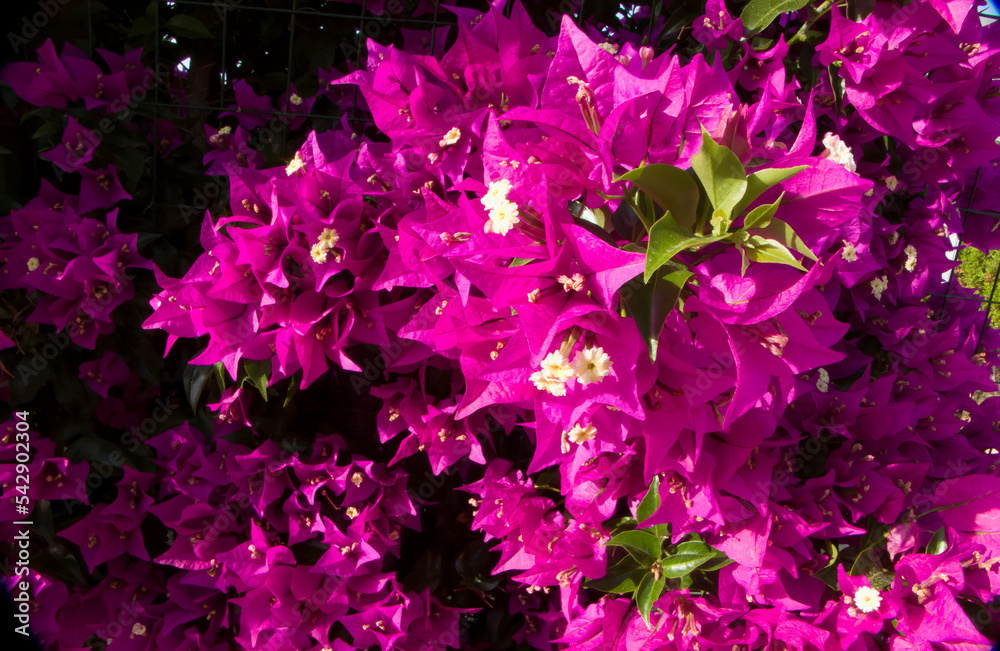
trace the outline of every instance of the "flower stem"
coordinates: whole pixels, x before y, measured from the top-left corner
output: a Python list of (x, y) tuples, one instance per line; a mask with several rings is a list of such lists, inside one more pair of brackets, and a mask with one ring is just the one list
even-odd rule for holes
[(804, 40), (806, 33), (813, 25), (817, 21), (830, 10), (835, 2), (835, 0), (825, 0), (795, 34), (788, 40), (787, 45), (790, 47), (798, 41)]

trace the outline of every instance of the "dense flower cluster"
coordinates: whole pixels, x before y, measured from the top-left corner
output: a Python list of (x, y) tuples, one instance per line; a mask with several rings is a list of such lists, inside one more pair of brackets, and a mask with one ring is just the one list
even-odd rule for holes
[[(110, 649), (222, 649), (230, 638), (246, 649), (470, 649), (451, 595), (406, 589), (392, 569), (407, 531), (420, 530), (413, 479), (396, 465), (426, 457), (433, 474), (457, 478), (469, 499), (459, 519), (497, 546), (491, 568), (522, 626), (516, 641), (534, 648), (611, 649), (985, 649), (1000, 623), (993, 596), (1000, 592), (998, 399), (990, 376), (1000, 342), (972, 301), (946, 301), (952, 233), (988, 246), (997, 242), (990, 212), (1000, 213), (997, 85), (1000, 41), (996, 26), (982, 27), (970, 2), (876, 3), (872, 14), (852, 21), (832, 5), (827, 39), (815, 47), (815, 64), (830, 68), (811, 89), (785, 70), (795, 38), (755, 49), (722, 2), (711, 1), (692, 34), (714, 56), (655, 53), (563, 19), (558, 36), (545, 36), (516, 2), (510, 14), (457, 8), (459, 37), (440, 59), (368, 42), (368, 67), (328, 81), (330, 88), (356, 85), (381, 136), (377, 140), (348, 128), (310, 135), (284, 167), (262, 168), (249, 140), (272, 101), (237, 83), (238, 127), (206, 128), (206, 166), (230, 180), (230, 215), (204, 217), (199, 258), (180, 280), (155, 270), (160, 288), (144, 327), (207, 342), (192, 364), (224, 366), (233, 382), (220, 397), (212, 437), (184, 424), (149, 440), (156, 472), (125, 468), (114, 493), (62, 532), (100, 583), (68, 590), (47, 576), (31, 574), (34, 598), (60, 620), (37, 624), (54, 648), (80, 648), (99, 625)], [(25, 267), (5, 283), (41, 292), (46, 322), (63, 328), (77, 308), (101, 324), (121, 300), (96, 308), (89, 297), (128, 284), (123, 269), (145, 265), (113, 220), (77, 216), (114, 203), (68, 198), (46, 188), (36, 204), (13, 213), (4, 269)], [(352, 432), (387, 446), (386, 460), (350, 454), (341, 435), (317, 435), (292, 452), (255, 426), (263, 441), (251, 448), (241, 436), (256, 399), (242, 384), (251, 369), (264, 368), (263, 394), (283, 381), (305, 389), (330, 372), (381, 401), (376, 432)], [(109, 357), (80, 371), (98, 394), (128, 375)], [(495, 438), (526, 434), (534, 445), (525, 459), (505, 457)], [(144, 536), (153, 519), (169, 532), (170, 549), (151, 559)], [(41, 456), (53, 481), (81, 471), (48, 447)], [(85, 129), (68, 125), (65, 150), (89, 156)], [(119, 601), (135, 611), (124, 631), (109, 633)], [(280, 104), (294, 112), (312, 105), (290, 89)], [(65, 63), (43, 51), (46, 74), (57, 79)], [(31, 101), (73, 101), (78, 95), (22, 95)], [(447, 396), (428, 388), (430, 374), (451, 390)]]

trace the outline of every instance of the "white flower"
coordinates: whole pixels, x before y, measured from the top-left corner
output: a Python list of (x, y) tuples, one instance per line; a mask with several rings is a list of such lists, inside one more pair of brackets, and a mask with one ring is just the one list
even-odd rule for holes
[(301, 105), (303, 101), (302, 97), (294, 93), (290, 95), (289, 100), (291, 104), (297, 106)]
[(577, 272), (571, 277), (565, 275), (561, 275), (556, 279), (558, 283), (562, 284), (564, 291), (568, 293), (571, 290), (579, 292), (584, 288), (585, 278), (583, 275)]
[(230, 126), (225, 126), (218, 130), (218, 132), (209, 137), (209, 142), (215, 145), (219, 144), (223, 136), (231, 134), (232, 130)]
[(563, 381), (567, 380), (574, 375), (574, 370), (570, 365), (568, 359), (559, 351), (555, 351), (548, 354), (543, 360), (541, 364), (541, 371), (547, 378)]
[(32, 257), (27, 260), (27, 267), (30, 272), (36, 270), (40, 265), (40, 260), (36, 257)]
[(312, 246), (310, 252), (312, 259), (316, 262), (321, 264), (327, 262), (327, 253), (335, 247), (339, 240), (339, 234), (335, 229), (325, 228), (318, 237), (318, 241)]
[(904, 248), (904, 252), (907, 256), (907, 260), (904, 264), (904, 268), (908, 271), (914, 271), (916, 267), (917, 250), (911, 243)]
[(503, 236), (507, 234), (516, 224), (520, 222), (517, 204), (504, 199), (502, 202), (495, 205), (489, 210), (489, 220), (484, 226), (484, 232), (488, 233), (493, 232)]
[(286, 175), (291, 176), (304, 167), (304, 162), (302, 158), (301, 152), (297, 151), (293, 160), (289, 162), (286, 168)]
[(830, 377), (828, 373), (825, 368), (821, 368), (817, 371), (819, 376), (816, 383), (817, 389), (822, 393), (827, 393), (829, 389), (829, 385)]
[(848, 262), (853, 262), (857, 260), (857, 256), (856, 247), (851, 243), (844, 239), (844, 247), (841, 254), (843, 259), (844, 259)]
[(872, 289), (873, 296), (880, 301), (883, 293), (888, 287), (888, 280), (887, 276), (881, 276), (883, 277), (873, 279), (870, 284)]
[(508, 179), (502, 179), (498, 181), (490, 182), (488, 191), (486, 195), (480, 199), (483, 206), (488, 210), (505, 201), (509, 192), (513, 188)]
[(882, 599), (878, 590), (871, 587), (865, 586), (858, 589), (854, 596), (854, 603), (859, 610), (865, 613), (876, 611), (880, 606)]
[(330, 248), (335, 247), (339, 240), (339, 233), (334, 229), (325, 227), (318, 237), (318, 242), (326, 244)]
[(439, 146), (443, 147), (455, 144), (458, 142), (461, 136), (461, 131), (457, 127), (453, 127), (445, 134), (439, 142)]
[(585, 427), (581, 427), (578, 423), (568, 432), (567, 436), (568, 440), (578, 445), (595, 438), (596, 436), (596, 429), (593, 424), (589, 424)]
[(612, 363), (608, 354), (599, 346), (578, 351), (573, 360), (573, 365), (576, 376), (583, 385), (600, 382), (606, 376), (610, 374)]
[(847, 146), (838, 136), (828, 131), (821, 142), (826, 148), (826, 154), (829, 159), (843, 166), (850, 172), (856, 172), (856, 163), (851, 148)]
[(555, 396), (566, 396), (566, 387), (565, 382), (548, 376), (542, 371), (535, 371), (529, 378), (534, 384), (537, 389), (545, 391)]
[(894, 192), (897, 188), (899, 183), (897, 177), (890, 175), (883, 179), (886, 186), (890, 192)]

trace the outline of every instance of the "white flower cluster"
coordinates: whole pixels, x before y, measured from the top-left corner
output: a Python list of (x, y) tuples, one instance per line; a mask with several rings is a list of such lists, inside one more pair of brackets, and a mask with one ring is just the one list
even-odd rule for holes
[(873, 279), (870, 284), (872, 289), (872, 293), (875, 298), (880, 301), (883, 293), (888, 287), (888, 276), (883, 276), (878, 278)]
[(915, 270), (917, 258), (917, 250), (911, 243), (904, 248), (907, 259), (904, 265), (905, 270), (911, 272)]
[(606, 376), (610, 374), (612, 363), (608, 354), (600, 347), (592, 347), (578, 351), (574, 357), (572, 363), (559, 351), (551, 352), (543, 359), (540, 370), (533, 373), (529, 378), (539, 390), (544, 390), (555, 396), (566, 396), (566, 381), (575, 376), (583, 386), (592, 383), (599, 383)]
[(439, 142), (439, 146), (443, 148), (444, 147), (456, 144), (461, 137), (461, 131), (458, 127), (453, 127), (445, 134)]
[(826, 393), (829, 391), (829, 387), (830, 377), (828, 371), (823, 368), (819, 368), (818, 373), (818, 378), (816, 384), (818, 390), (822, 393)]
[(828, 131), (821, 142), (826, 148), (824, 155), (831, 160), (843, 166), (850, 172), (856, 172), (856, 163), (851, 148), (846, 145), (838, 136)]
[(327, 253), (336, 246), (339, 240), (339, 234), (335, 229), (325, 228), (318, 237), (318, 241), (311, 247), (311, 256), (314, 261), (321, 264), (327, 262)]
[(506, 235), (516, 224), (520, 222), (517, 204), (508, 200), (507, 195), (513, 187), (506, 178), (499, 181), (491, 182), (487, 194), (480, 200), (482, 204), (489, 212), (489, 220), (484, 226), (484, 233), (494, 232), (500, 235)]

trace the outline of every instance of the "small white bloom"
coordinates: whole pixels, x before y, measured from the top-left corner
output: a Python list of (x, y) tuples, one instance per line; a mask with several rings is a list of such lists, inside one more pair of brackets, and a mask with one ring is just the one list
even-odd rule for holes
[(289, 162), (286, 168), (286, 175), (291, 176), (304, 167), (304, 162), (302, 158), (301, 152), (297, 151), (293, 160)]
[(290, 95), (289, 100), (291, 104), (297, 106), (301, 105), (303, 101), (302, 97), (294, 93)]
[(900, 240), (900, 236), (898, 231), (894, 231), (890, 234), (888, 244), (890, 245), (894, 245)]
[(821, 142), (826, 147), (827, 157), (831, 160), (843, 166), (850, 172), (856, 172), (856, 163), (851, 148), (846, 145), (838, 136), (828, 131)]
[(439, 142), (439, 146), (443, 147), (455, 144), (458, 142), (461, 136), (461, 131), (457, 127), (453, 127), (445, 134)]
[(578, 351), (573, 360), (573, 365), (576, 376), (583, 385), (600, 382), (606, 376), (610, 374), (612, 363), (608, 354), (604, 352), (603, 347), (594, 347)]
[(218, 130), (218, 132), (209, 137), (209, 142), (214, 145), (218, 145), (221, 141), (222, 137), (231, 134), (232, 130), (230, 126), (225, 126)]
[(578, 272), (571, 277), (565, 275), (561, 275), (556, 279), (558, 283), (562, 284), (565, 292), (568, 292), (572, 290), (578, 292), (584, 288), (585, 281), (585, 277)]
[(904, 267), (907, 271), (914, 271), (916, 267), (917, 251), (915, 247), (911, 244), (904, 247), (904, 252), (907, 257)]
[(310, 252), (312, 259), (316, 262), (321, 264), (327, 262), (327, 253), (335, 247), (339, 240), (339, 234), (335, 229), (325, 228), (318, 237), (318, 241), (312, 246)]
[(568, 359), (559, 351), (555, 351), (548, 354), (543, 360), (541, 364), (541, 372), (548, 378), (562, 381), (566, 380), (574, 375), (574, 370), (570, 365)]
[(567, 436), (568, 440), (578, 445), (595, 438), (596, 436), (596, 429), (593, 424), (589, 424), (585, 427), (581, 427), (578, 423), (568, 432)]
[(321, 264), (326, 263), (328, 250), (322, 243), (318, 242), (311, 247), (310, 254), (315, 263)]
[(887, 276), (882, 276), (882, 277), (873, 279), (870, 284), (872, 289), (873, 296), (880, 301), (883, 293), (888, 287), (888, 280)]
[(821, 368), (817, 371), (819, 376), (816, 383), (817, 389), (822, 393), (827, 393), (829, 389), (829, 385), (830, 377), (828, 373), (825, 368)]
[(141, 623), (135, 623), (132, 628), (132, 635), (133, 637), (137, 635), (142, 636), (146, 635), (147, 631), (147, 627)]
[(895, 192), (898, 186), (898, 181), (897, 177), (891, 175), (883, 179), (888, 190), (891, 192)]
[(32, 257), (27, 260), (27, 267), (30, 272), (36, 270), (40, 265), (40, 260), (36, 257)]
[(854, 603), (859, 610), (865, 613), (876, 611), (880, 606), (882, 599), (878, 590), (871, 587), (865, 586), (858, 589), (854, 596)]
[(503, 236), (507, 234), (516, 224), (520, 222), (518, 209), (518, 205), (505, 199), (501, 202), (489, 210), (489, 220), (484, 226), (484, 232), (488, 233), (493, 232)]
[(547, 376), (543, 371), (535, 371), (529, 378), (534, 384), (537, 389), (545, 391), (555, 396), (566, 396), (566, 386), (563, 381)]
[(512, 187), (510, 181), (506, 179), (502, 179), (498, 181), (490, 182), (488, 192), (480, 200), (482, 204), (487, 210), (491, 209), (507, 200), (507, 196)]
[(841, 254), (843, 259), (844, 259), (848, 262), (853, 262), (857, 260), (857, 254), (856, 247), (851, 243), (844, 239), (844, 247)]
[(339, 233), (334, 229), (325, 227), (318, 237), (318, 242), (323, 243), (330, 248), (335, 247), (339, 241)]

